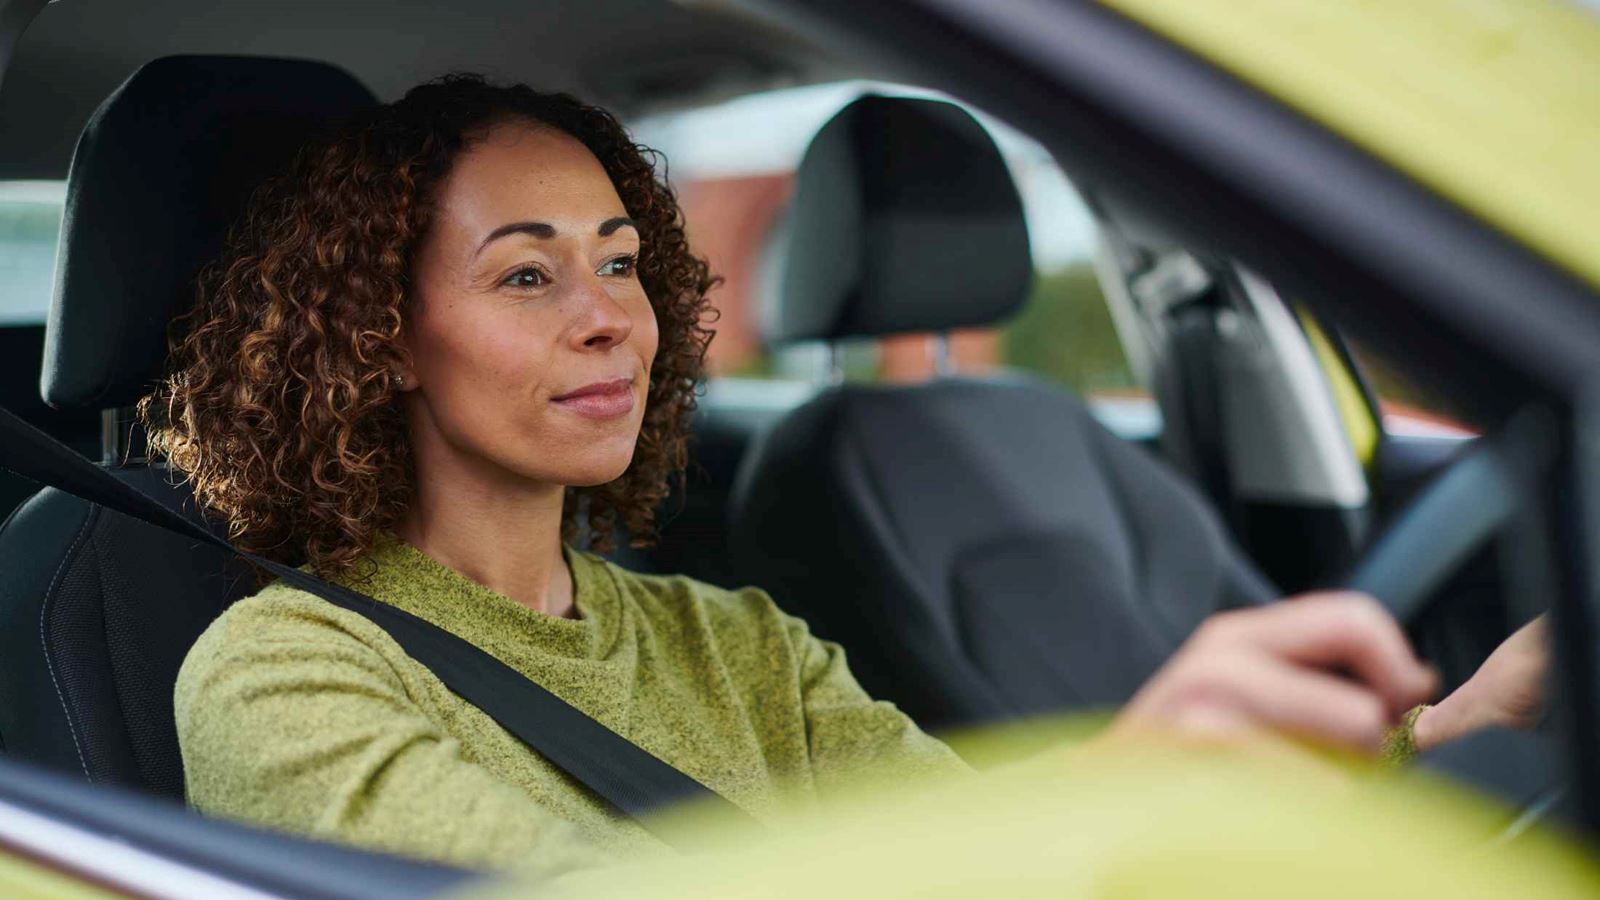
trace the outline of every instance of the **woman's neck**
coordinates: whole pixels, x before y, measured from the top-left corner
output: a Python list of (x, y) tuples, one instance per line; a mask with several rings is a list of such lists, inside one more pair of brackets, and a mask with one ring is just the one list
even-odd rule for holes
[(468, 468), (418, 460), (418, 479), (411, 506), (395, 534), (436, 561), (533, 610), (557, 617), (574, 618), (573, 583), (562, 552), (561, 534), (563, 486), (492, 481), (480, 472), (438, 470)]

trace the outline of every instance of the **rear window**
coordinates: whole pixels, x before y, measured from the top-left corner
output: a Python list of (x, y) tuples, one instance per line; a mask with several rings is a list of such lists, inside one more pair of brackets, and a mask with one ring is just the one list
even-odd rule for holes
[(58, 181), (0, 181), (0, 326), (34, 325), (44, 323), (53, 293), (54, 266), (65, 196), (65, 183)]

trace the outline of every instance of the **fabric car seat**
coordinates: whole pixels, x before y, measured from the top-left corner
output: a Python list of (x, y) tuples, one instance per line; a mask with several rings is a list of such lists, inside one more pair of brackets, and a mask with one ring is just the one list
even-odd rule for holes
[[(126, 430), (127, 409), (146, 393), (164, 365), (169, 320), (193, 304), (195, 275), (220, 252), (226, 228), (241, 214), (248, 195), (266, 176), (283, 168), (312, 134), (376, 102), (365, 88), (344, 71), (321, 63), (261, 58), (187, 56), (161, 59), (143, 66), (92, 115), (72, 159), (41, 384), (44, 399), (58, 409), (106, 409), (109, 428)], [(172, 693), (178, 667), (195, 638), (229, 602), (254, 590), (254, 575), (230, 556), (53, 489), (42, 490), (17, 509), (0, 529), (0, 743), (6, 754), (108, 782), (182, 798), (183, 778), (173, 718)], [(194, 500), (164, 469), (137, 458), (108, 462), (116, 474), (194, 516)]]
[[(1148, 452), (1107, 432), (1078, 399), (1050, 385), (1018, 374), (989, 378), (944, 377), (918, 385), (846, 384), (827, 389), (774, 425), (744, 459), (732, 502), (730, 530), (738, 574), (846, 649), (853, 669), (869, 693), (895, 702), (926, 727), (938, 729), (1059, 710), (1121, 703), (1214, 610), (1269, 601), (1276, 592), (1232, 543), (1198, 492)], [(1020, 196), (992, 139), (971, 115), (946, 101), (867, 96), (846, 107), (817, 134), (798, 170), (773, 340), (832, 340), (994, 325), (1016, 312), (1028, 297), (1033, 270)]]

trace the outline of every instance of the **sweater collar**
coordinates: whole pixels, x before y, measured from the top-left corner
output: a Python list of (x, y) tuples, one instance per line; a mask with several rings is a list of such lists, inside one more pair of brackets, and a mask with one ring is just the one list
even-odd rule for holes
[(372, 550), (336, 582), (420, 617), (494, 653), (497, 645), (507, 648), (526, 647), (530, 640), (547, 652), (586, 659), (603, 659), (614, 643), (620, 624), (620, 595), (609, 567), (598, 558), (563, 545), (563, 553), (573, 578), (574, 603), (579, 619), (558, 618), (532, 610), (440, 563), (391, 533), (379, 533)]

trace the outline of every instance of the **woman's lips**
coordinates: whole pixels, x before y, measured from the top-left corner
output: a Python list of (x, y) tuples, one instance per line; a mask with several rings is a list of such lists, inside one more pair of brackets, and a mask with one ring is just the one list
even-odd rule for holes
[(576, 414), (595, 419), (607, 419), (626, 415), (632, 411), (635, 401), (632, 378), (619, 378), (588, 385), (552, 398), (551, 402)]

